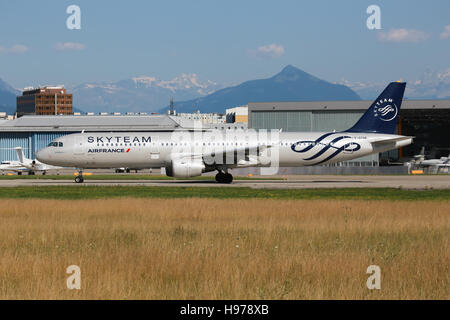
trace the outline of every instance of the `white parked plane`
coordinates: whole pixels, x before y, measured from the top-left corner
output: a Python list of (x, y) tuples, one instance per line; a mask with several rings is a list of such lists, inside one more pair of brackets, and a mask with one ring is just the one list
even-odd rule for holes
[(450, 155), (446, 157), (442, 157), (438, 159), (425, 159), (425, 147), (422, 147), (419, 155), (415, 155), (413, 160), (409, 163), (412, 165), (419, 168), (434, 167), (437, 171), (439, 168), (443, 168), (447, 167), (450, 168)]
[(50, 165), (40, 162), (41, 161), (29, 159), (24, 156), (23, 149), (20, 147), (16, 147), (15, 149), (17, 153), (18, 163), (32, 174), (36, 172), (41, 172), (45, 175), (48, 170), (57, 170), (62, 169), (62, 167)]
[(412, 137), (398, 135), (394, 134), (406, 84), (401, 82), (391, 82), (354, 126), (346, 131), (320, 132), (288, 132), (255, 130), (221, 132), (208, 129), (202, 130), (184, 130), (172, 132), (83, 132), (57, 138), (47, 147), (37, 152), (37, 160), (54, 165), (77, 167), (80, 174), (75, 178), (75, 182), (83, 182), (82, 170), (86, 168), (116, 168), (121, 167), (144, 168), (156, 168), (165, 167), (167, 176), (182, 177), (200, 176), (204, 172), (217, 171), (216, 180), (222, 183), (231, 183), (233, 178), (228, 169), (254, 166), (275, 168), (274, 173), (277, 167), (308, 166), (326, 164), (345, 161), (406, 146), (412, 143)]
[(28, 172), (30, 173), (29, 169), (25, 167), (18, 161), (2, 161), (0, 164), (0, 170), (4, 175), (5, 171), (10, 171), (17, 172), (19, 176), (20, 175), (24, 172)]

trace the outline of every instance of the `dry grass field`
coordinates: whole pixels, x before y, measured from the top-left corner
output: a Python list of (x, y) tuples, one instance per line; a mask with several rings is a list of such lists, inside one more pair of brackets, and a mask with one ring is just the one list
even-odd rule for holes
[[(149, 199), (121, 198), (98, 200), (72, 200), (4, 199), (0, 211), (0, 299), (308, 299), (449, 299), (450, 283), (450, 201), (298, 200), (230, 199), (226, 200), (190, 198), (184, 199)], [(66, 286), (66, 267), (74, 264), (81, 267), (81, 290), (68, 290)], [(366, 268), (373, 264), (381, 267), (381, 290), (368, 290)]]

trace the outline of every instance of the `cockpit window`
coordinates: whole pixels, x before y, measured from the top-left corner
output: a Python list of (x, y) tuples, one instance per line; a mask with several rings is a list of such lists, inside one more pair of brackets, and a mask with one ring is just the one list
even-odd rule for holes
[(58, 142), (50, 142), (48, 145), (48, 147), (58, 147)]
[(63, 142), (59, 142), (58, 145), (59, 147), (63, 147)]

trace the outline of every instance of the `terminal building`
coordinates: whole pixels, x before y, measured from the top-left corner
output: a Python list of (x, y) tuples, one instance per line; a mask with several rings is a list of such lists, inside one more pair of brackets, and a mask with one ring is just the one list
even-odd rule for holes
[(67, 93), (65, 88), (62, 86), (44, 86), (46, 87), (30, 88), (25, 88), (21, 96), (17, 96), (17, 107), (16, 112), (18, 117), (25, 115), (68, 115), (73, 114), (72, 105), (72, 94)]
[[(361, 100), (359, 101), (333, 101), (311, 102), (249, 102), (248, 107), (248, 127), (256, 129), (281, 129), (285, 131), (341, 131), (352, 127), (373, 102)], [(396, 132), (401, 135), (414, 136), (413, 144), (404, 148), (353, 160), (346, 163), (339, 163), (338, 166), (374, 166), (397, 163), (412, 157), (420, 152), (421, 147), (425, 146), (428, 156), (437, 157), (448, 156), (450, 149), (450, 100), (404, 100), (402, 104)]]
[(226, 109), (226, 122), (229, 123), (248, 123), (248, 107), (246, 104), (245, 106), (241, 106), (228, 109)]
[(220, 114), (216, 113), (201, 113), (198, 109), (196, 112), (192, 113), (173, 113), (177, 116), (191, 120), (198, 121), (199, 121), (203, 124), (207, 125), (212, 124), (221, 124), (225, 123), (225, 115)]

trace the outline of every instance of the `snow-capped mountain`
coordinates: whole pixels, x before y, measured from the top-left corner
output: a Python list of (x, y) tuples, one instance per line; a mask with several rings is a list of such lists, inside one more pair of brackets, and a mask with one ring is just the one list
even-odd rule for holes
[[(157, 112), (165, 109), (168, 105), (171, 98), (175, 100), (175, 108), (180, 112), (189, 112), (200, 108), (202, 112), (224, 112), (225, 108), (245, 104), (249, 101), (291, 101), (347, 99), (351, 100), (360, 98), (373, 101), (386, 86), (388, 81), (384, 82), (366, 82), (350, 81), (343, 79), (335, 83), (346, 87), (332, 86), (332, 82), (327, 84), (289, 65), (279, 74), (269, 79), (251, 80), (235, 86), (228, 87), (209, 80), (203, 80), (196, 74), (182, 74), (170, 80), (164, 80), (151, 76), (138, 76), (123, 80), (112, 82), (85, 83), (77, 86), (67, 87), (68, 91), (73, 93), (74, 111), (82, 110), (86, 112)], [(409, 99), (450, 99), (450, 68), (440, 71), (428, 71), (414, 79), (403, 79), (407, 84), (405, 97)], [(20, 91), (14, 88), (0, 78), (0, 110), (12, 114), (16, 111), (16, 95), (20, 95)], [(327, 91), (323, 88), (316, 90), (307, 86), (308, 82), (327, 85)], [(332, 93), (328, 94), (328, 89), (339, 90)]]
[[(405, 94), (405, 97), (409, 99), (450, 99), (450, 68), (442, 71), (426, 71), (417, 79), (402, 79), (407, 82)], [(388, 82), (354, 82), (343, 79), (341, 81), (335, 82), (348, 86), (360, 95), (364, 99), (370, 100), (376, 98), (380, 92), (384, 89)]]
[(188, 74), (182, 73), (180, 76), (176, 77), (171, 80), (159, 80), (155, 77), (143, 76), (131, 78), (137, 87), (143, 87), (147, 88), (150, 87), (155, 86), (167, 89), (175, 93), (176, 91), (185, 90), (192, 90), (196, 91), (200, 95), (205, 95), (209, 94), (213, 92), (219, 88), (218, 84), (210, 80), (203, 81), (199, 79), (198, 74)]
[(154, 112), (167, 105), (171, 98), (175, 100), (188, 100), (207, 95), (221, 88), (220, 85), (210, 80), (203, 80), (196, 74), (186, 74), (184, 73), (170, 80), (162, 80), (152, 76), (138, 76), (127, 79), (114, 82), (86, 83), (69, 89), (73, 92), (74, 105), (80, 109), (90, 112)]
[[(193, 112), (198, 109), (202, 112), (213, 112), (222, 113), (228, 108), (248, 104), (248, 102), (279, 101), (294, 101), (347, 100), (360, 100), (359, 96), (349, 88), (343, 85), (329, 83), (303, 71), (289, 64), (279, 72), (270, 78), (246, 81), (238, 85), (221, 89), (214, 92), (206, 96), (186, 101), (175, 101), (175, 109), (179, 112)], [(167, 107), (163, 109), (167, 111)]]

